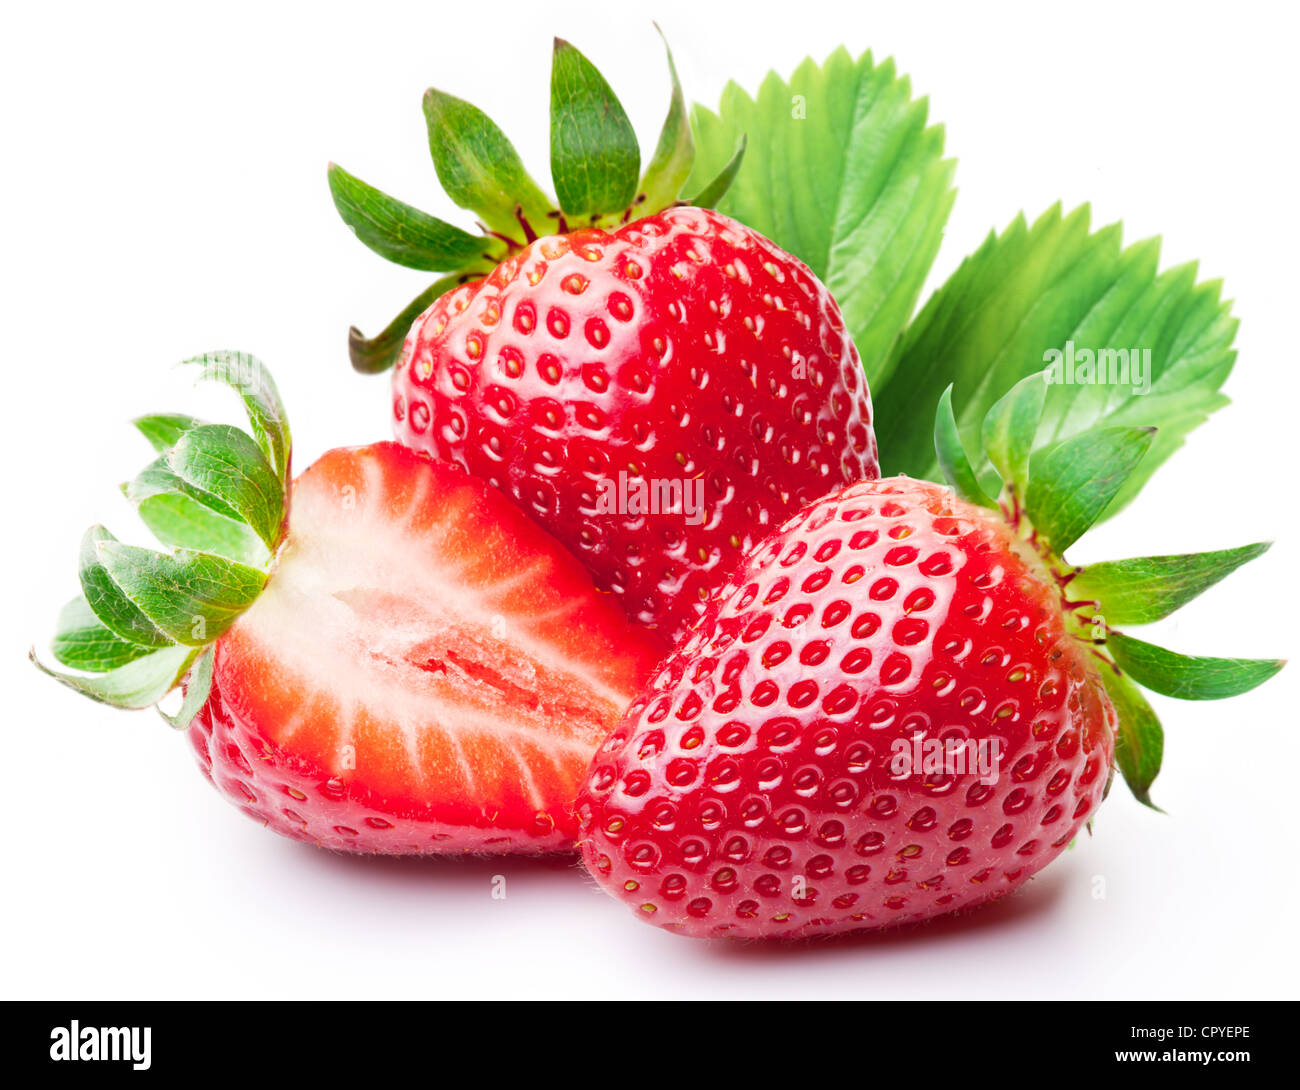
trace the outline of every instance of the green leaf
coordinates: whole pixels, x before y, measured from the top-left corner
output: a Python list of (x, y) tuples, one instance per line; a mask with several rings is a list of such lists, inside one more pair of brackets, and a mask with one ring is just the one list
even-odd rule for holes
[(596, 217), (629, 209), (636, 195), (640, 161), (640, 153), (633, 127), (612, 89), (596, 68), (571, 44), (557, 37), (554, 43), (551, 89), (551, 175), (562, 211), (571, 218)]
[(938, 458), (945, 478), (961, 498), (970, 503), (995, 509), (998, 505), (981, 488), (958, 435), (951, 407), (951, 389), (941, 396), (934, 424), (934, 440)]
[(211, 690), (214, 655), (214, 647), (208, 646), (201, 651), (189, 669), (189, 677), (185, 684), (185, 691), (182, 703), (175, 714), (169, 714), (159, 707), (159, 714), (173, 729), (180, 730), (188, 729), (195, 717), (207, 701)]
[(217, 639), (256, 598), (268, 577), (261, 571), (212, 554), (181, 551), (171, 555), (112, 541), (99, 541), (96, 547), (102, 566), (133, 604), (160, 630), (178, 643), (199, 648)]
[(1152, 623), (1167, 617), (1242, 565), (1266, 552), (1272, 543), (1257, 543), (1232, 549), (1192, 554), (1141, 557), (1093, 564), (1079, 572), (1069, 585), (1070, 597), (1076, 601), (1096, 601), (1107, 624), (1138, 625)]
[(183, 414), (153, 414), (136, 418), (132, 423), (150, 443), (157, 452), (164, 452), (175, 443), (186, 430), (200, 423), (196, 418)]
[[(885, 381), (872, 385), (877, 435), (885, 471), (929, 479), (938, 468), (928, 433), (929, 409), (949, 384), (954, 385), (954, 407), (963, 439), (970, 448), (990, 407), (1020, 380), (1047, 367), (1054, 368), (1034, 446), (1040, 448), (1100, 426), (1154, 426), (1160, 430), (1148, 455), (1104, 514), (1109, 516), (1126, 504), (1194, 427), (1227, 401), (1219, 391), (1233, 365), (1235, 324), (1215, 282), (1196, 283), (1196, 265), (1184, 265), (1159, 273), (1159, 241), (1151, 238), (1123, 249), (1118, 224), (1092, 232), (1086, 205), (1063, 217), (1058, 205), (1029, 227), (1020, 216), (1000, 235), (992, 235), (929, 300), (892, 354)], [(1083, 351), (1093, 353), (1092, 376), (1130, 381), (1089, 382)], [(1068, 345), (1074, 345), (1074, 357), (1064, 357)]]
[(172, 642), (128, 597), (103, 565), (100, 556), (100, 545), (117, 541), (103, 526), (95, 526), (87, 530), (82, 540), (79, 559), (79, 574), (83, 595), (92, 611), (106, 627), (127, 642), (154, 648), (170, 646)]
[(1035, 528), (1049, 541), (1054, 552), (1060, 556), (1085, 532), (1097, 522), (1151, 447), (1155, 429), (1130, 427), (1112, 427), (1079, 434), (1034, 454), (1030, 467), (1030, 481), (1025, 498), (1026, 511)]
[(1118, 665), (1142, 686), (1167, 696), (1190, 700), (1224, 699), (1247, 692), (1271, 678), (1286, 664), (1284, 660), (1238, 659), (1186, 656), (1111, 630), (1106, 637), (1106, 647)]
[(714, 179), (707, 183), (701, 191), (691, 198), (690, 203), (696, 207), (715, 208), (732, 186), (743, 162), (747, 146), (747, 139), (743, 134), (731, 159)]
[(1105, 678), (1105, 686), (1117, 713), (1119, 723), (1115, 743), (1115, 761), (1127, 785), (1137, 800), (1158, 811), (1150, 799), (1150, 788), (1161, 768), (1163, 752), (1163, 728), (1156, 714), (1138, 688), (1123, 675), (1108, 668)]
[(183, 492), (163, 492), (145, 497), (137, 502), (137, 510), (142, 520), (160, 542), (171, 547), (214, 553), (254, 567), (265, 568), (272, 556), (253, 529), (246, 524), (226, 517)]
[(93, 673), (101, 673), (114, 669), (151, 653), (152, 649), (123, 639), (103, 624), (91, 609), (84, 597), (79, 596), (68, 603), (60, 613), (51, 647), (55, 659), (65, 666)]
[(243, 431), (229, 425), (203, 425), (188, 430), (166, 456), (168, 466), (182, 481), (218, 499), (232, 510), (257, 533), (269, 550), (274, 551), (280, 539), (285, 507), (285, 489), (256, 442)]
[[(748, 150), (732, 187), (717, 204), (718, 210), (741, 221), (803, 260), (826, 284), (840, 306), (874, 392), (895, 341), (911, 315), (937, 250), (955, 193), (952, 187), (953, 163), (943, 159), (943, 130), (927, 126), (927, 101), (913, 99), (908, 79), (897, 78), (892, 60), (876, 64), (869, 52), (855, 60), (841, 48), (820, 65), (806, 60), (786, 82), (770, 73), (753, 99), (733, 83), (725, 88), (717, 114), (696, 105), (692, 115), (697, 160), (684, 192), (697, 192), (724, 169), (742, 136), (748, 135)], [(908, 407), (911, 419), (924, 422), (929, 463), (934, 461), (929, 432), (942, 383), (929, 404)]]
[(357, 178), (336, 164), (330, 164), (328, 175), (330, 188), (337, 211), (360, 241), (380, 256), (403, 266), (425, 271), (447, 271), (461, 269), (484, 258), (485, 254), (504, 252), (504, 246), (498, 241), (471, 234), (387, 195)]
[(423, 99), (431, 155), (442, 187), (455, 204), (476, 213), (491, 230), (515, 238), (521, 229), (520, 213), (539, 235), (553, 212), (553, 204), (527, 172), (515, 148), (491, 119), (472, 104), (430, 88)]
[(355, 326), (350, 328), (348, 342), (349, 354), (354, 370), (367, 374), (380, 373), (392, 367), (402, 350), (406, 337), (415, 321), (439, 297), (459, 285), (465, 278), (459, 275), (452, 275), (438, 280), (419, 295), (376, 337), (368, 339)]
[(170, 449), (148, 465), (133, 479), (121, 488), (127, 499), (138, 506), (148, 500), (161, 495), (184, 495), (194, 502), (231, 521), (239, 521), (241, 517), (238, 511), (219, 497), (187, 483), (174, 472), (169, 463)]
[(287, 487), (290, 473), (291, 451), (291, 436), (286, 412), (274, 380), (262, 362), (248, 353), (231, 351), (214, 351), (183, 361), (184, 365), (197, 365), (202, 369), (201, 380), (220, 382), (236, 391), (241, 397), (254, 435), (260, 447), (282, 484)]
[[(993, 405), (984, 419), (981, 431), (985, 452), (1006, 486), (1011, 487), (1023, 497), (1029, 479), (1032, 444), (1043, 410), (1047, 389), (1045, 379), (1039, 374), (1024, 378)], [(945, 392), (951, 413), (951, 385)]]
[(55, 670), (42, 663), (33, 649), (29, 652), (29, 659), (43, 672), (72, 689), (99, 702), (126, 709), (142, 709), (154, 704), (178, 684), (196, 653), (190, 648), (172, 645), (102, 674), (75, 675)]
[(690, 173), (694, 159), (694, 147), (683, 93), (671, 51), (664, 39), (672, 86), (672, 94), (669, 107), (654, 154), (641, 180), (632, 218), (658, 213), (676, 201)]

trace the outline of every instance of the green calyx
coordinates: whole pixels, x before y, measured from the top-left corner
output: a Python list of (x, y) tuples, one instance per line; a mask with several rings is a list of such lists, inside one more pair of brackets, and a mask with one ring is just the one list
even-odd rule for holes
[(1131, 425), (1093, 427), (1060, 440), (1038, 443), (1052, 370), (1022, 379), (988, 409), (981, 425), (982, 457), (973, 464), (964, 446), (953, 411), (951, 385), (940, 395), (934, 430), (934, 450), (943, 475), (955, 492), (969, 503), (1000, 510), (1022, 541), (1035, 551), (1058, 584), (1069, 627), (1078, 638), (1091, 646), (1101, 663), (1100, 673), (1120, 720), (1115, 749), (1116, 765), (1136, 798), (1151, 807), (1150, 788), (1160, 768), (1164, 742), (1161, 723), (1140, 689), (1188, 700), (1224, 699), (1249, 691), (1279, 672), (1283, 660), (1186, 656), (1138, 639), (1114, 627), (1140, 625), (1162, 620), (1244, 564), (1268, 551), (1267, 542), (1207, 553), (1142, 557), (1075, 567), (1065, 562), (1064, 553), (1089, 529), (1132, 494), (1132, 481), (1146, 472), (1142, 464), (1156, 441), (1156, 428)]
[(134, 422), (158, 455), (122, 490), (167, 552), (124, 544), (100, 525), (88, 529), (81, 542), (79, 571), (82, 593), (62, 609), (50, 647), (54, 659), (71, 673), (45, 665), (32, 650), (31, 660), (48, 675), (88, 697), (120, 708), (137, 709), (157, 704), (189, 675), (185, 696), (176, 714), (161, 713), (176, 728), (186, 728), (207, 698), (211, 680), (212, 645), (262, 591), (285, 529), (292, 441), (286, 415), (273, 379), (260, 360), (242, 353), (216, 351), (184, 362), (199, 369), (199, 380), (219, 382), (235, 390), (242, 399), (252, 433), (178, 414), (149, 415)]
[(529, 175), (513, 145), (494, 122), (472, 104), (432, 88), (424, 94), (424, 108), (431, 155), (441, 186), (455, 204), (477, 216), (477, 233), (454, 226), (387, 195), (334, 164), (329, 166), (329, 185), (338, 214), (366, 246), (388, 260), (418, 270), (442, 274), (375, 337), (367, 338), (354, 327), (349, 332), (349, 353), (355, 370), (377, 374), (394, 364), (411, 324), (436, 298), (457, 286), (487, 276), (498, 263), (540, 237), (582, 228), (610, 229), (681, 203), (711, 206), (721, 199), (740, 166), (745, 141), (688, 202), (681, 195), (695, 164), (695, 150), (684, 95), (669, 51), (672, 96), (655, 150), (643, 173), (636, 134), (620, 102), (600, 72), (570, 42), (554, 40), (550, 105), (550, 161), (555, 197), (548, 196)]

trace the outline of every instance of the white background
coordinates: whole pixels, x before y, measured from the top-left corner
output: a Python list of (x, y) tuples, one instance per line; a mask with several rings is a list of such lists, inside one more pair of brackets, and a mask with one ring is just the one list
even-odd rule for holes
[[(808, 53), (820, 58), (841, 42), (896, 59), (946, 127), (960, 192), (927, 294), (988, 231), (1016, 214), (1092, 200), (1096, 225), (1124, 218), (1126, 241), (1163, 233), (1165, 265), (1196, 258), (1237, 303), (1239, 363), (1226, 388), (1235, 403), (1197, 432), (1132, 510), (1082, 543), (1077, 559), (1214, 548), (1272, 537), (1277, 547), (1151, 635), (1190, 653), (1294, 655), (1297, 623), (1296, 404), (1295, 28), (1273, 22), (1283, 5), (1009, 5), (850, 3), (575, 5), (535, 3), (222, 5), (24, 5), (8, 9), (0, 64), (4, 459), (7, 481), (0, 822), (0, 992), (9, 997), (1295, 997), (1297, 668), (1225, 705), (1156, 701), (1167, 726), (1166, 766), (1154, 793), (1170, 816), (1145, 812), (1117, 787), (1094, 832), (1006, 904), (916, 932), (798, 949), (691, 942), (637, 923), (569, 863), (339, 858), (280, 839), (241, 817), (199, 778), (187, 746), (153, 716), (100, 709), (39, 677), (23, 658), (75, 586), (75, 551), (81, 530), (98, 518), (130, 536), (134, 520), (114, 489), (148, 458), (125, 420), (148, 409), (214, 410), (167, 365), (204, 348), (245, 347), (272, 365), (291, 411), (300, 468), (330, 446), (387, 438), (388, 381), (352, 375), (344, 351), (350, 322), (376, 332), (425, 281), (366, 252), (335, 217), (324, 178), (329, 158), (426, 210), (466, 222), (439, 194), (425, 144), (420, 95), (431, 82), (484, 106), (544, 177), (550, 35), (570, 37), (605, 71), (650, 146), (669, 94), (653, 13), (669, 37), (689, 97), (713, 105), (728, 77), (752, 90), (769, 66), (787, 73)], [(490, 879), (507, 875), (508, 900), (489, 899)]]

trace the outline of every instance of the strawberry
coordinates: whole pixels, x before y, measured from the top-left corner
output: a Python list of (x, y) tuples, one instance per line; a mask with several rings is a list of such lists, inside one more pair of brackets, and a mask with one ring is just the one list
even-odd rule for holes
[[(632, 619), (676, 637), (699, 615), (712, 589), (757, 538), (828, 488), (878, 475), (868, 396), (858, 357), (830, 294), (804, 265), (744, 226), (705, 209), (680, 207), (609, 232), (587, 230), (536, 241), (481, 280), (444, 295), (414, 324), (395, 373), (393, 412), (399, 441), (461, 465), (504, 491), (583, 560), (600, 588), (615, 593)], [(672, 482), (674, 514), (655, 503), (655, 488)], [(645, 485), (646, 505), (617, 500)]]
[[(215, 355), (204, 364), (207, 376), (236, 382), (265, 407), (250, 416), (263, 445), (236, 430), (177, 417), (149, 417), (140, 424), (161, 450), (159, 459), (126, 490), (164, 542), (184, 548), (170, 555), (122, 545), (97, 527), (83, 552), (83, 595), (66, 610), (53, 652), (66, 665), (99, 672), (57, 675), (85, 693), (130, 707), (153, 703), (187, 673), (185, 720), (203, 772), (241, 810), (283, 835), (341, 850), (393, 853), (552, 851), (573, 846), (572, 800), (590, 756), (655, 663), (656, 644), (630, 624), (569, 554), (496, 491), (459, 469), (391, 442), (329, 451), (287, 487), (288, 434), (270, 378), (255, 361)], [(122, 673), (149, 671), (157, 667), (151, 689), (121, 692)], [(184, 504), (187, 521), (159, 500)], [(231, 478), (256, 483), (243, 493)]]
[[(352, 359), (359, 370), (380, 370), (396, 358), (392, 410), (397, 440), (462, 466), (493, 484), (570, 548), (635, 621), (675, 639), (702, 613), (708, 597), (752, 544), (807, 502), (833, 488), (879, 475), (869, 395), (857, 350), (827, 289), (803, 263), (744, 225), (710, 210), (677, 202), (693, 156), (678, 86), (656, 157), (639, 181), (636, 140), (607, 84), (575, 49), (557, 42), (553, 95), (552, 168), (558, 203), (529, 181), (513, 148), (492, 122), (468, 104), (431, 90), (425, 102), (435, 166), (452, 199), (480, 213), (486, 234), (480, 239), (399, 203), (334, 166), (329, 178), (339, 212), (365, 243), (392, 260), (428, 269), (450, 270), (373, 342), (352, 331)], [(715, 201), (740, 163), (737, 157), (720, 180), (695, 197), (696, 206)], [(573, 127), (598, 126), (601, 143), (569, 139)], [(594, 89), (598, 118), (582, 113)]]
[(1277, 671), (1280, 662), (1179, 657), (1110, 628), (1114, 622), (1162, 616), (1264, 548), (1070, 568), (1060, 555), (1107, 505), (1151, 443), (1148, 429), (1109, 429), (1068, 441), (1028, 468), (1023, 457), (1041, 413), (1042, 380), (1034, 375), (993, 408), (992, 457), (1007, 473), (1000, 507), (982, 493), (956, 440), (949, 398), (940, 405), (940, 457), (967, 498), (947, 487), (901, 477), (849, 486), (808, 505), (750, 553), (712, 601), (704, 620), (674, 650), (595, 757), (579, 799), (583, 859), (599, 884), (648, 921), (689, 936), (799, 936), (889, 927), (993, 901), (1014, 890), (1064, 850), (1104, 798), (1115, 761), (1143, 802), (1159, 764), (1161, 728), (1133, 681), (1173, 695), (1219, 697), (1247, 690)]

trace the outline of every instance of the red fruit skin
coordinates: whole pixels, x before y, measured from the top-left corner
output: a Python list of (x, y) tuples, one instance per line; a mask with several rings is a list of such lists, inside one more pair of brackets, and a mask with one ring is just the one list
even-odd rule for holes
[(653, 668), (661, 652), (655, 639), (631, 624), (570, 555), (504, 497), (458, 468), (392, 443), (329, 451), (293, 483), (287, 535), (263, 594), (216, 643), (211, 694), (188, 732), (203, 774), (246, 815), (287, 837), (335, 850), (383, 854), (542, 853), (573, 850), (577, 829), (571, 805), (591, 755)]
[[(857, 354), (834, 299), (806, 266), (752, 230), (710, 210), (680, 206), (614, 231), (586, 230), (538, 240), (498, 266), (490, 276), (442, 296), (414, 324), (395, 370), (393, 412), (398, 441), (460, 465), (504, 491), (584, 562), (599, 588), (616, 594), (630, 618), (674, 640), (703, 612), (706, 600), (750, 547), (807, 502), (841, 485), (879, 475), (870, 399)], [(701, 479), (706, 517), (693, 526), (683, 514), (600, 511), (600, 482), (617, 482), (621, 471), (653, 482)]]
[[(1067, 631), (1054, 580), (994, 512), (966, 505), (937, 484), (894, 478), (853, 486), (807, 506), (746, 558), (695, 631), (675, 649), (595, 758), (578, 801), (582, 858), (600, 885), (647, 921), (688, 936), (799, 937), (896, 926), (992, 901), (1016, 888), (1064, 849), (1104, 796), (1113, 754), (1114, 713), (1088, 649)], [(950, 737), (1001, 740), (997, 782), (985, 787), (974, 763), (925, 775), (892, 765), (894, 741)]]

